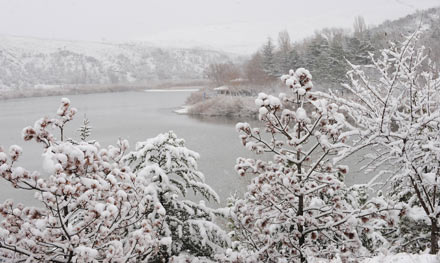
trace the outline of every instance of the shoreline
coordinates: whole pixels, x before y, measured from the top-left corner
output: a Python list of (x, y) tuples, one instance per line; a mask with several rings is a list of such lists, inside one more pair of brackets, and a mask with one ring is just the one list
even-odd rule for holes
[(44, 97), (67, 95), (91, 94), (104, 93), (128, 92), (131, 91), (141, 91), (145, 89), (145, 87), (133, 87), (111, 86), (104, 87), (67, 87), (48, 89), (38, 89), (13, 90), (0, 90), (0, 100), (5, 100), (25, 98)]
[(107, 93), (126, 92), (136, 91), (149, 92), (172, 92), (176, 91), (183, 92), (192, 92), (200, 89), (204, 87), (203, 85), (196, 85), (189, 83), (180, 83), (172, 85), (160, 84), (155, 83), (152, 85), (59, 85), (48, 88), (42, 88), (14, 89), (0, 89), (0, 101), (4, 100), (24, 98), (42, 97), (57, 96), (68, 95), (91, 94)]

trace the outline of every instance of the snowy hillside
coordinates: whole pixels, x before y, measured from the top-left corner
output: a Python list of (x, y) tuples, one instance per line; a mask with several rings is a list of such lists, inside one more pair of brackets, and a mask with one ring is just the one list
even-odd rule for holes
[(31, 88), (37, 85), (76, 84), (107, 84), (142, 83), (149, 80), (180, 79), (199, 79), (203, 77), (203, 71), (210, 63), (230, 60), (227, 54), (221, 52), (201, 49), (173, 49), (169, 48), (163, 49), (143, 43), (114, 43), (50, 40), (22, 37), (0, 36), (0, 88)]
[(396, 20), (390, 21), (386, 21), (377, 27), (371, 29), (371, 33), (376, 36), (377, 40), (381, 42), (380, 47), (383, 48), (388, 47), (388, 42), (402, 40), (402, 37), (406, 34), (414, 32), (419, 27), (424, 31), (420, 43), (430, 50), (429, 53), (430, 58), (435, 61), (440, 61), (440, 7), (436, 7), (421, 11), (419, 11)]

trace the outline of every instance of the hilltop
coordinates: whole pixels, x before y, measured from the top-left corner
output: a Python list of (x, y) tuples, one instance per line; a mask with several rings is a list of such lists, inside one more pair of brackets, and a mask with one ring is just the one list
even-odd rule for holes
[(38, 87), (50, 87), (54, 85), (114, 84), (144, 84), (151, 81), (170, 80), (187, 80), (202, 79), (204, 69), (210, 64), (216, 62), (225, 62), (234, 59), (232, 55), (223, 52), (198, 48), (162, 48), (142, 42), (116, 43), (57, 40), (10, 36), (0, 36), (0, 89), (26, 89)]

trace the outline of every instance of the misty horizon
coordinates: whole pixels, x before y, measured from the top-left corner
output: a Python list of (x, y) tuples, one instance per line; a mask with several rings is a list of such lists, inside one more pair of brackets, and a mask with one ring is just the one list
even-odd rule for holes
[(143, 42), (156, 46), (186, 48), (199, 47), (240, 54), (250, 54), (256, 51), (269, 36), (275, 40), (279, 31), (287, 30), (293, 41), (298, 41), (312, 35), (315, 31), (329, 27), (351, 29), (355, 17), (363, 16), (368, 26), (379, 25), (385, 21), (403, 17), (416, 11), (439, 6), (440, 0), (427, 0), (421, 1), (411, 0), (381, 1), (345, 1), (330, 2), (310, 1), (306, 2), (278, 0), (269, 4), (263, 1), (226, 1), (205, 3), (205, 1), (195, 0), (181, 2), (175, 1), (156, 2), (152, 1), (133, 1), (128, 4), (121, 1), (47, 1), (40, 0), (31, 2), (19, 1), (0, 1), (0, 35), (71, 41), (110, 42), (114, 43)]

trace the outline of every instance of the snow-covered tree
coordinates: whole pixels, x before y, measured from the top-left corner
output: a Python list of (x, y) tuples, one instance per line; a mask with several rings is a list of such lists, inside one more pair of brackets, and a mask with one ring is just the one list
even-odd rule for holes
[(409, 36), (401, 43), (391, 43), (391, 48), (383, 50), (379, 58), (372, 57), (375, 75), (367, 75), (362, 67), (350, 64), (352, 69), (348, 73), (351, 83), (344, 86), (350, 91), (350, 100), (333, 96), (336, 103), (346, 105), (346, 112), (356, 127), (352, 132), (358, 136), (353, 141), (355, 147), (342, 154), (348, 155), (360, 149), (367, 149), (369, 162), (366, 166), (368, 172), (377, 171), (377, 178), (388, 183), (387, 197), (394, 203), (400, 203), (402, 209), (397, 219), (399, 226), (395, 231), (389, 231), (388, 236), (393, 245), (393, 250), (416, 252), (427, 249), (433, 254), (439, 251), (440, 182), (440, 79), (434, 65), (427, 57), (422, 46), (416, 44), (421, 34), (419, 30)]
[(90, 124), (90, 121), (84, 116), (83, 124), (78, 130), (78, 131), (80, 134), (80, 138), (83, 142), (84, 141), (91, 135), (92, 127), (88, 124)]
[(237, 159), (236, 171), (241, 175), (252, 174), (256, 176), (248, 187), (243, 199), (233, 201), (231, 215), (236, 250), (229, 250), (222, 260), (236, 262), (305, 262), (308, 258), (315, 257), (331, 259), (338, 255), (345, 259), (361, 257), (369, 253), (364, 244), (366, 238), (371, 242), (377, 242), (376, 228), (383, 226), (384, 220), (379, 221), (374, 219), (378, 210), (388, 213), (386, 209), (388, 204), (378, 199), (369, 199), (360, 195), (366, 188), (347, 188), (344, 183), (344, 178), (348, 171), (348, 167), (332, 163), (332, 157), (348, 147), (346, 143), (351, 132), (351, 126), (339, 110), (339, 106), (324, 99), (317, 99), (312, 92), (312, 76), (307, 70), (300, 68), (281, 78), (290, 89), (290, 95), (280, 94), (280, 98), (260, 93), (255, 102), (259, 108), (259, 118), (264, 124), (264, 129), (253, 128), (247, 123), (238, 123), (236, 127), (244, 146), (256, 154), (270, 154), (274, 158), (268, 161), (242, 158)]
[(154, 189), (156, 201), (160, 203), (165, 214), (161, 217), (162, 221), (158, 231), (159, 235), (170, 238), (173, 242), (170, 246), (164, 246), (163, 251), (157, 255), (157, 260), (161, 259), (167, 262), (167, 258), (172, 255), (178, 255), (181, 251), (200, 256), (211, 256), (229, 244), (226, 233), (214, 223), (214, 211), (205, 205), (202, 200), (199, 204), (189, 200), (181, 200), (187, 195), (189, 190), (193, 190), (194, 195), (200, 194), (205, 200), (219, 202), (219, 198), (215, 191), (204, 183), (204, 175), (197, 168), (198, 153), (187, 149), (184, 145), (184, 140), (177, 138), (173, 131), (145, 141), (137, 143), (135, 151), (129, 153), (123, 158), (132, 168), (132, 173), (148, 175), (148, 180), (145, 184)]
[(16, 204), (11, 200), (6, 200), (0, 207), (2, 218), (0, 225), (0, 251), (2, 260), (16, 262), (167, 262), (175, 256), (179, 258), (210, 257), (229, 243), (227, 235), (214, 223), (214, 213), (202, 203), (197, 203), (184, 199), (188, 190), (193, 190), (209, 200), (218, 200), (217, 194), (204, 183), (203, 175), (197, 169), (198, 154), (185, 148), (183, 141), (170, 132), (137, 144), (135, 151), (127, 153), (129, 146), (126, 140), (118, 140), (117, 146), (102, 147), (96, 142), (91, 142), (57, 139), (50, 129), (58, 127), (62, 132), (64, 127), (75, 115), (77, 109), (71, 108), (69, 99), (63, 99), (57, 114), (58, 118), (44, 118), (37, 121), (33, 127), (28, 127), (23, 130), (24, 140), (34, 140), (44, 146), (43, 163), (44, 174), (29, 171), (21, 167), (16, 167), (16, 163), (22, 153), (21, 148), (15, 145), (10, 147), (8, 154), (0, 150), (0, 176), (14, 187), (35, 192), (35, 196), (42, 204), (38, 207), (28, 207), (20, 203)]
[(268, 76), (275, 77), (279, 76), (279, 74), (277, 70), (276, 60), (275, 51), (275, 47), (273, 43), (271, 38), (268, 38), (267, 41), (263, 46), (261, 51), (263, 58), (263, 68), (265, 72)]
[(292, 46), (289, 34), (287, 30), (286, 30), (279, 32), (278, 39), (278, 50), (275, 54), (275, 60), (277, 68), (277, 72), (288, 72), (292, 67), (289, 66), (292, 64), (292, 58), (289, 56), (292, 50)]

